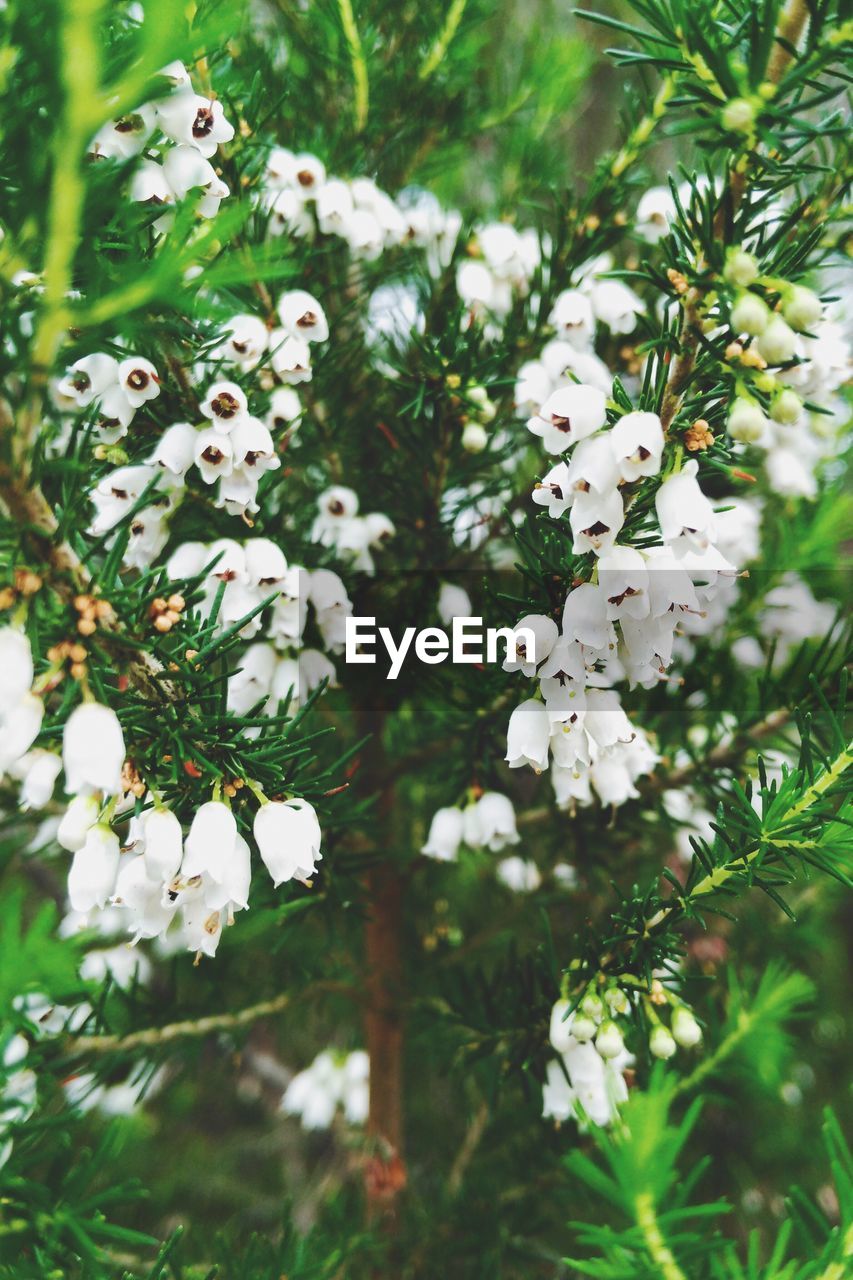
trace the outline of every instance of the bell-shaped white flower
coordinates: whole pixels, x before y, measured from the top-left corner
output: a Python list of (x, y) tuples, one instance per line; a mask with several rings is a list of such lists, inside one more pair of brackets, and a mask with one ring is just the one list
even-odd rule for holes
[(641, 198), (637, 207), (634, 226), (637, 234), (650, 243), (656, 243), (668, 234), (671, 223), (675, 220), (677, 212), (671, 192), (668, 187), (658, 186), (646, 191)]
[(144, 843), (144, 863), (147, 874), (151, 880), (162, 884), (168, 882), (178, 873), (183, 857), (183, 835), (180, 822), (175, 814), (164, 808), (154, 808), (143, 814), (141, 824)]
[(606, 421), (606, 398), (603, 392), (594, 387), (581, 384), (576, 384), (555, 390), (543, 404), (538, 414), (531, 418), (527, 424), (532, 433), (542, 438), (544, 446), (548, 452), (558, 454), (603, 427)]
[(40, 731), (44, 715), (44, 704), (41, 698), (28, 692), (11, 708), (0, 719), (0, 775), (19, 762), (31, 748)]
[(193, 464), (195, 457), (195, 449), (198, 433), (194, 427), (187, 423), (176, 423), (166, 429), (147, 460), (150, 465), (160, 467), (174, 476), (182, 478)]
[(462, 811), (456, 805), (438, 809), (432, 818), (426, 843), (421, 847), (421, 853), (436, 860), (445, 861), (456, 861), (459, 847), (463, 837), (464, 819)]
[(155, 366), (147, 359), (137, 356), (132, 356), (122, 360), (118, 367), (118, 381), (122, 391), (131, 407), (136, 410), (146, 402), (158, 396), (160, 392), (160, 380)]
[(613, 546), (624, 522), (624, 503), (617, 489), (608, 494), (600, 495), (592, 491), (578, 494), (570, 511), (570, 522), (573, 534), (573, 550), (576, 555), (591, 551), (599, 555)]
[(548, 1062), (546, 1069), (546, 1080), (543, 1086), (543, 1098), (542, 1119), (552, 1119), (558, 1126), (575, 1115), (575, 1095), (560, 1061), (553, 1059)]
[(521, 365), (517, 375), (513, 396), (513, 403), (519, 416), (526, 417), (537, 412), (553, 390), (553, 381), (547, 369), (541, 361), (528, 361)]
[(592, 688), (587, 691), (584, 728), (598, 748), (608, 748), (617, 744), (630, 742), (635, 735), (635, 731), (621, 704), (618, 693), (614, 690), (596, 689)]
[(185, 89), (157, 103), (157, 120), (162, 131), (176, 143), (192, 146), (204, 157), (208, 159), (214, 155), (219, 145), (232, 139), (234, 135), (234, 127), (225, 119), (221, 102), (205, 98)]
[(211, 909), (201, 894), (188, 898), (182, 905), (183, 940), (188, 950), (211, 958), (215, 956), (221, 938), (223, 926), (223, 911), (219, 909)]
[(535, 892), (541, 883), (541, 876), (536, 865), (533, 861), (514, 856), (501, 860), (496, 869), (496, 875), (498, 880), (513, 892), (520, 893)]
[(88, 830), (84, 844), (75, 853), (68, 876), (68, 894), (70, 905), (74, 911), (87, 912), (95, 908), (103, 908), (113, 895), (120, 862), (120, 849), (118, 837), (106, 825), (96, 824)]
[(123, 734), (117, 716), (111, 708), (93, 702), (82, 704), (74, 710), (66, 723), (63, 735), (63, 762), (66, 778), (66, 788), (71, 794), (87, 790), (101, 791), (108, 795), (117, 795), (121, 789), (121, 772), (126, 754)]
[(204, 482), (212, 485), (223, 476), (230, 476), (233, 470), (233, 446), (230, 438), (215, 427), (196, 432), (194, 447), (194, 460)]
[(251, 314), (240, 313), (231, 318), (224, 326), (225, 339), (216, 350), (215, 355), (218, 359), (234, 363), (246, 371), (253, 369), (267, 349), (269, 335), (267, 327), (261, 319)]
[(715, 538), (716, 524), (713, 509), (710, 502), (701, 489), (697, 480), (698, 464), (694, 458), (685, 463), (680, 471), (669, 476), (659, 488), (655, 497), (655, 505), (662, 536), (666, 542), (672, 543), (682, 538), (701, 551)]
[(185, 841), (181, 873), (182, 878), (189, 879), (199, 876), (208, 877), (220, 885), (225, 881), (229, 864), (233, 856), (237, 835), (236, 821), (230, 809), (223, 802), (214, 800), (202, 804), (195, 814)]
[(515, 810), (509, 798), (497, 792), (485, 792), (476, 803), (477, 817), (479, 826), (480, 844), (493, 852), (498, 852), (508, 846), (518, 844), (520, 839), (517, 831)]
[(311, 381), (313, 376), (310, 346), (303, 338), (293, 336), (284, 329), (274, 329), (270, 335), (270, 363), (273, 370), (284, 382), (290, 385)]
[(297, 289), (285, 292), (278, 301), (277, 310), (282, 327), (292, 336), (308, 343), (325, 341), (329, 335), (328, 323), (322, 306), (314, 296), (304, 290)]
[(272, 878), (275, 886), (294, 878), (305, 880), (316, 871), (315, 862), (320, 859), (321, 830), (314, 809), (307, 801), (296, 799), (285, 802), (269, 802), (258, 809), (254, 818), (253, 833), (263, 861)]
[(316, 214), (319, 227), (324, 234), (332, 234), (343, 235), (348, 220), (352, 215), (354, 207), (353, 197), (350, 188), (345, 182), (334, 178), (325, 182), (316, 193)]
[(347, 219), (342, 232), (354, 258), (366, 261), (374, 261), (381, 255), (385, 242), (385, 234), (381, 225), (374, 213), (365, 209), (354, 209)]
[(529, 698), (514, 709), (509, 720), (506, 760), (510, 768), (518, 768), (528, 764), (538, 773), (548, 768), (548, 751), (550, 735), (550, 722), (544, 702)]
[(572, 639), (595, 650), (603, 650), (612, 640), (612, 627), (609, 623), (607, 609), (607, 597), (599, 585), (588, 583), (583, 583), (572, 589), (567, 596), (564, 606), (562, 624), (564, 633)]
[(599, 561), (599, 586), (607, 601), (608, 619), (619, 619), (625, 616), (640, 619), (647, 617), (650, 611), (649, 573), (645, 559), (635, 548), (624, 546), (613, 546)]
[(558, 519), (566, 513), (575, 495), (569, 487), (569, 466), (561, 461), (552, 468), (534, 488), (532, 495), (533, 501), (538, 505), (546, 507), (551, 518)]
[(228, 678), (228, 708), (231, 714), (239, 716), (246, 715), (261, 701), (269, 696), (278, 658), (277, 652), (271, 644), (258, 643), (249, 646), (240, 658), (239, 669)]
[(94, 353), (75, 362), (57, 385), (61, 394), (73, 398), (79, 407), (85, 407), (103, 395), (106, 390), (118, 382), (118, 361), (112, 356), (105, 353)]
[(559, 999), (554, 1005), (551, 1012), (549, 1032), (549, 1040), (551, 1045), (557, 1053), (562, 1054), (566, 1052), (572, 1042), (572, 1025), (573, 1019), (570, 1013), (571, 1005), (567, 999)]
[(629, 334), (636, 328), (637, 316), (646, 309), (642, 301), (628, 286), (617, 280), (599, 280), (593, 284), (590, 294), (593, 311), (597, 320), (607, 325), (614, 334)]
[(664, 444), (664, 437), (660, 418), (656, 413), (636, 411), (625, 415), (619, 419), (610, 432), (609, 439), (622, 479), (630, 483), (644, 476), (656, 475), (659, 471)]
[(203, 886), (203, 894), (206, 905), (213, 910), (226, 908), (231, 912), (247, 909), (251, 878), (251, 850), (246, 840), (238, 832), (232, 854), (225, 870), (225, 875), (221, 883), (207, 879)]
[(508, 651), (502, 669), (509, 672), (520, 671), (528, 677), (535, 675), (537, 666), (547, 659), (559, 638), (559, 629), (553, 619), (545, 615), (536, 615), (523, 616), (513, 629), (517, 633), (527, 631), (532, 634), (533, 645), (529, 647), (523, 636), (519, 636), (513, 652)]
[(61, 847), (71, 852), (75, 852), (83, 846), (88, 832), (98, 819), (101, 804), (94, 795), (86, 794), (73, 797), (66, 809), (58, 827), (56, 838)]
[(192, 190), (200, 190), (199, 212), (208, 218), (216, 215), (221, 199), (229, 195), (229, 189), (221, 180), (210, 163), (194, 147), (179, 145), (167, 151), (163, 164), (164, 176), (176, 200), (183, 200)]
[(19, 771), (22, 775), (22, 784), (20, 794), (20, 805), (22, 809), (27, 810), (44, 808), (52, 797), (56, 781), (62, 768), (62, 759), (57, 753), (42, 749), (38, 749), (28, 753), (19, 763)]
[(312, 693), (322, 682), (327, 681), (330, 688), (337, 687), (337, 678), (335, 666), (325, 654), (315, 649), (304, 649), (299, 653), (298, 664), (299, 687), (305, 697)]
[(133, 935), (133, 942), (164, 935), (178, 910), (178, 902), (163, 892), (163, 881), (149, 878), (143, 854), (123, 860), (120, 866), (112, 899), (113, 907), (127, 911), (127, 931)]
[(573, 451), (567, 467), (566, 483), (570, 501), (578, 494), (594, 492), (601, 496), (608, 495), (615, 491), (620, 479), (620, 473), (611, 442), (611, 433), (604, 433), (582, 440)]
[(578, 290), (565, 290), (558, 295), (549, 317), (549, 323), (553, 325), (561, 336), (574, 346), (581, 349), (590, 347), (595, 335), (595, 318), (589, 297)]
[(4, 715), (26, 695), (30, 692), (33, 682), (34, 672), (33, 660), (29, 640), (23, 632), (11, 626), (5, 626), (0, 629), (0, 716)]
[(268, 430), (278, 432), (288, 429), (302, 416), (303, 409), (298, 393), (290, 387), (277, 387), (273, 390), (270, 400), (270, 407), (265, 419)]
[(209, 387), (200, 401), (200, 409), (203, 415), (211, 420), (212, 426), (219, 432), (227, 434), (248, 414), (248, 403), (245, 393), (236, 383), (227, 381), (217, 381)]
[(437, 608), (439, 617), (443, 623), (448, 624), (456, 617), (470, 617), (472, 612), (472, 603), (470, 597), (465, 589), (453, 583), (445, 582), (440, 587)]

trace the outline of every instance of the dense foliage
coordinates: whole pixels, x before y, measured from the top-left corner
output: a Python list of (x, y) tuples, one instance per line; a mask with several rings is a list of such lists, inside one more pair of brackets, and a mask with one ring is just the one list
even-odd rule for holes
[[(0, 581), (0, 1018), (0, 1276), (113, 1278), (603, 1277), (618, 1280), (842, 1280), (853, 1264), (853, 1161), (845, 1141), (851, 1030), (846, 989), (852, 850), (846, 698), (849, 372), (849, 123), (845, 100), (853, 27), (843, 0), (619, 0), (583, 14), (542, 3), (171, 0), (10, 0), (2, 6)], [(404, 635), (467, 618), (518, 632), (493, 660), (430, 662), (421, 648), (385, 657)], [(357, 661), (347, 638), (351, 618), (375, 619), (375, 666)]]

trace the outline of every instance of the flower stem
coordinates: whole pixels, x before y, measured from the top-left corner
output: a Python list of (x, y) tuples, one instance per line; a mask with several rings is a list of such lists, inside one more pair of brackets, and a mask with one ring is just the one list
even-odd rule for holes
[(424, 60), (419, 71), (419, 79), (424, 82), (432, 76), (440, 64), (457, 32), (467, 4), (467, 0), (453, 0), (446, 17), (444, 25)]
[(342, 25), (351, 61), (354, 83), (355, 107), (354, 113), (356, 131), (362, 133), (367, 123), (369, 103), (369, 86), (367, 65), (361, 40), (356, 23), (351, 0), (337, 0)]
[(654, 1201), (650, 1192), (643, 1192), (635, 1198), (635, 1218), (642, 1235), (646, 1250), (650, 1258), (659, 1270), (663, 1280), (687, 1280), (665, 1240), (661, 1231), (655, 1209)]

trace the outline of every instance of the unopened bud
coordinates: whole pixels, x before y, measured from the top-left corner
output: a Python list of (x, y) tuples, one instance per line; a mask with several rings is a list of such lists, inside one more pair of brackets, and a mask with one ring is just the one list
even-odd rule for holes
[(614, 1021), (605, 1021), (600, 1027), (595, 1042), (596, 1048), (602, 1057), (609, 1059), (617, 1057), (624, 1050), (624, 1042), (622, 1033)]
[(750, 133), (755, 121), (755, 110), (750, 102), (742, 98), (729, 100), (722, 112), (722, 122), (725, 129), (732, 132), (743, 133)]
[(651, 1032), (649, 1044), (651, 1053), (654, 1057), (665, 1060), (671, 1058), (676, 1052), (676, 1042), (668, 1029), (659, 1023)]

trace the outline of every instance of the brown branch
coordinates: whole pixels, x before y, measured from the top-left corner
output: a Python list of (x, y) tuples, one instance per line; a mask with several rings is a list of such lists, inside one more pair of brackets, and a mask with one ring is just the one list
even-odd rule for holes
[(770, 83), (778, 84), (793, 56), (789, 48), (786, 48), (782, 41), (795, 49), (802, 35), (809, 18), (809, 9), (806, 0), (791, 0), (781, 18), (768, 64), (767, 79)]

